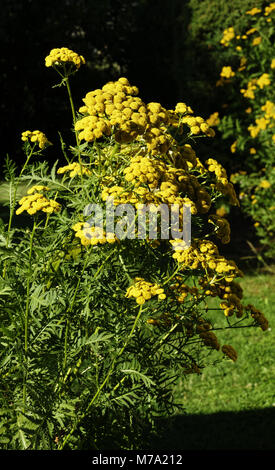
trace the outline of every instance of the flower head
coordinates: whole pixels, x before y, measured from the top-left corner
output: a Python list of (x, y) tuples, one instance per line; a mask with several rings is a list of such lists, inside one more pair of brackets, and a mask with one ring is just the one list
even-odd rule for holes
[(261, 43), (262, 39), (260, 36), (258, 36), (254, 38), (252, 42), (252, 45), (255, 46), (259, 45)]
[(260, 9), (256, 7), (255, 7), (250, 10), (246, 11), (246, 14), (249, 15), (253, 16), (259, 13), (261, 13), (261, 9)]
[(37, 142), (40, 148), (41, 149), (42, 149), (48, 145), (50, 145), (50, 143), (44, 133), (38, 130), (34, 130), (36, 131), (24, 131), (21, 136), (21, 140), (25, 142), (25, 141), (29, 141), (35, 143)]
[(99, 226), (92, 227), (88, 222), (78, 222), (71, 227), (75, 232), (75, 237), (80, 239), (81, 244), (84, 246), (88, 246), (92, 245), (93, 246), (106, 243), (113, 244), (118, 240), (114, 233), (106, 232)]
[(231, 78), (235, 76), (235, 72), (232, 70), (231, 66), (224, 66), (221, 71), (220, 76), (223, 78)]
[(63, 167), (61, 167), (57, 170), (57, 174), (62, 174), (70, 171), (69, 176), (72, 178), (77, 175), (86, 175), (90, 176), (92, 174), (90, 170), (77, 162), (74, 162), (70, 164)]
[(271, 83), (269, 74), (265, 73), (261, 75), (262, 76), (257, 79), (257, 84), (261, 89), (265, 86), (271, 85), (269, 84)]
[(82, 64), (85, 64), (85, 60), (83, 56), (79, 55), (73, 51), (65, 47), (61, 47), (63, 48), (55, 48), (51, 50), (49, 55), (45, 58), (45, 63), (46, 67), (57, 66), (61, 66), (67, 63), (71, 64), (77, 68), (78, 70)]
[(148, 301), (152, 297), (157, 295), (159, 300), (165, 300), (166, 296), (163, 288), (156, 284), (146, 281), (142, 278), (137, 277), (134, 284), (128, 288), (125, 296), (128, 298), (130, 297), (134, 297), (139, 305), (143, 305), (147, 299)]
[(274, 10), (275, 10), (275, 2), (272, 3), (270, 3), (267, 7), (266, 5), (264, 15), (267, 16)]
[(17, 209), (16, 214), (18, 215), (25, 211), (30, 215), (33, 215), (40, 210), (44, 212), (49, 214), (51, 213), (60, 211), (61, 205), (54, 200), (51, 200), (45, 197), (40, 191), (48, 191), (50, 188), (40, 185), (36, 185), (29, 189), (27, 193), (28, 195), (23, 197), (19, 202), (20, 208)]
[(220, 42), (220, 43), (226, 47), (228, 47), (229, 43), (235, 36), (235, 34), (234, 27), (229, 27), (223, 31), (223, 36)]

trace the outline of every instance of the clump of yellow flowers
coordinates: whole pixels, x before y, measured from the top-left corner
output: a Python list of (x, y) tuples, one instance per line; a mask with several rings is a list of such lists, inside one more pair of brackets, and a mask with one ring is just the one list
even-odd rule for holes
[(110, 243), (111, 244), (116, 242), (117, 238), (114, 233), (107, 233), (99, 226), (95, 227), (91, 226), (88, 222), (78, 222), (71, 227), (75, 232), (75, 237), (79, 238), (83, 246), (88, 246), (92, 245), (92, 246), (100, 244)]
[(127, 289), (126, 296), (127, 298), (134, 297), (138, 305), (143, 305), (146, 300), (150, 300), (152, 297), (157, 296), (159, 300), (163, 300), (167, 298), (163, 288), (156, 284), (146, 281), (142, 278), (136, 277), (134, 281), (134, 284)]
[(84, 116), (76, 122), (75, 129), (79, 132), (78, 136), (80, 141), (92, 142), (97, 139), (103, 136), (109, 136), (113, 131), (115, 139), (118, 143), (128, 143), (138, 140), (146, 146), (151, 155), (164, 154), (172, 147), (174, 140), (170, 133), (166, 131), (169, 126), (174, 127), (185, 124), (190, 128), (190, 133), (195, 135), (202, 134), (213, 137), (215, 133), (203, 118), (199, 116), (195, 117), (191, 108), (183, 103), (178, 103), (174, 110), (167, 110), (160, 103), (152, 102), (145, 104), (142, 99), (138, 96), (139, 91), (137, 87), (130, 84), (127, 78), (123, 77), (114, 82), (109, 82), (99, 89), (90, 92), (83, 98), (84, 106), (80, 107), (79, 112)]
[(16, 214), (18, 215), (25, 211), (30, 215), (33, 215), (40, 211), (50, 214), (54, 212), (59, 212), (61, 208), (60, 204), (54, 200), (49, 199), (44, 196), (43, 191), (47, 191), (51, 189), (46, 186), (40, 185), (36, 185), (32, 187), (27, 191), (27, 195), (20, 199), (19, 204), (21, 207), (17, 209)]
[[(230, 242), (230, 225), (226, 218), (212, 212), (212, 191), (222, 194), (233, 205), (239, 205), (233, 185), (228, 179), (226, 171), (215, 159), (209, 157), (203, 165), (190, 144), (185, 142), (181, 145), (175, 137), (173, 130), (180, 136), (187, 132), (189, 136), (203, 134), (207, 137), (213, 137), (215, 133), (207, 121), (199, 116), (195, 116), (193, 110), (184, 103), (177, 103), (174, 110), (167, 110), (160, 103), (152, 102), (147, 104), (138, 96), (139, 92), (138, 88), (130, 84), (127, 78), (123, 77), (114, 82), (109, 82), (101, 88), (87, 93), (83, 100), (84, 104), (79, 110), (80, 114), (75, 126), (80, 141), (84, 140), (91, 145), (96, 141), (106, 142), (101, 151), (101, 167), (105, 168), (101, 180), (101, 200), (105, 202), (111, 199), (114, 205), (131, 204), (137, 209), (137, 213), (149, 204), (165, 204), (172, 210), (175, 205), (181, 208), (187, 203), (194, 217), (207, 214), (209, 226), (213, 226), (213, 234), (224, 244)], [(178, 264), (180, 271), (200, 271), (199, 287), (191, 287), (184, 283), (179, 283), (165, 293), (162, 285), (137, 276), (126, 292), (126, 298), (134, 298), (139, 305), (143, 305), (156, 296), (165, 301), (171, 291), (179, 303), (184, 304), (188, 296), (195, 298), (205, 295), (218, 296), (221, 300), (220, 307), (226, 316), (242, 316), (244, 311), (241, 301), (242, 295), (241, 289), (234, 279), (244, 276), (234, 261), (228, 260), (219, 253), (218, 246), (212, 241), (206, 239), (194, 238), (188, 248), (183, 240), (169, 240), (173, 249), (171, 255)], [(107, 236), (102, 229), (91, 229), (87, 223), (81, 222), (73, 226), (76, 238), (80, 238), (82, 245), (99, 245), (108, 242)], [(218, 343), (211, 331), (200, 332), (205, 343), (218, 350)], [(115, 150), (109, 147), (108, 139), (113, 139)], [(230, 66), (229, 71), (224, 74), (228, 77), (234, 75)], [(68, 166), (57, 171), (61, 173), (73, 167)], [(152, 318), (149, 323), (157, 325)], [(112, 242), (119, 241), (111, 236)], [(118, 169), (110, 171), (114, 166)], [(205, 180), (212, 183), (204, 184)]]
[(230, 27), (224, 30), (222, 40), (221, 38), (220, 42), (223, 46), (228, 47), (228, 46), (230, 42), (235, 36), (235, 34), (234, 27)]
[(232, 70), (231, 66), (224, 66), (221, 71), (220, 76), (223, 78), (231, 78), (235, 76), (235, 72)]
[(55, 48), (51, 50), (49, 54), (45, 59), (45, 63), (46, 67), (61, 66), (68, 63), (69, 64), (75, 66), (78, 70), (82, 64), (85, 64), (85, 60), (83, 56), (78, 54), (75, 52), (65, 47), (61, 47), (63, 48)]
[(72, 178), (76, 176), (86, 175), (90, 176), (92, 173), (89, 169), (82, 164), (77, 162), (73, 162), (63, 167), (61, 167), (57, 170), (57, 174), (63, 174), (69, 172), (69, 176)]
[(40, 149), (42, 149), (48, 145), (49, 145), (49, 142), (45, 134), (39, 130), (31, 131), (27, 130), (29, 131), (26, 131), (22, 132), (21, 139), (23, 142), (29, 141), (33, 143), (38, 143)]

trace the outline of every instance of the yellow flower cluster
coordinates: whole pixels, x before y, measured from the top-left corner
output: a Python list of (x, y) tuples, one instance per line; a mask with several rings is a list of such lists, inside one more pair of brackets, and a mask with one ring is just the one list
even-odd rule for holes
[(41, 149), (50, 144), (50, 143), (44, 133), (38, 130), (34, 130), (36, 131), (24, 131), (21, 136), (21, 140), (24, 141), (29, 141), (34, 143), (37, 142), (40, 148)]
[(240, 62), (240, 64), (238, 68), (238, 72), (240, 72), (246, 69), (247, 61), (246, 57), (242, 56), (244, 57), (241, 57)]
[(258, 30), (255, 28), (251, 28), (247, 31), (246, 32), (247, 37), (248, 36), (253, 34)]
[(101, 197), (103, 201), (107, 201), (107, 199), (113, 199), (113, 205), (126, 204), (131, 204), (138, 208), (139, 204), (150, 203), (154, 203), (154, 198), (153, 193), (148, 192), (146, 188), (142, 187), (138, 187), (131, 191), (126, 190), (124, 186), (115, 185), (111, 187), (105, 187), (101, 193)]
[(92, 174), (90, 170), (81, 164), (77, 163), (78, 162), (74, 162), (70, 164), (60, 168), (57, 170), (57, 174), (63, 174), (70, 171), (69, 176), (72, 178), (77, 175), (86, 175), (90, 176)]
[(267, 6), (265, 8), (264, 15), (267, 16), (273, 11), (275, 10), (275, 2), (274, 2), (272, 3), (271, 3)]
[(206, 165), (208, 166), (208, 171), (215, 174), (216, 181), (215, 188), (218, 191), (229, 198), (230, 204), (239, 206), (239, 203), (233, 185), (228, 180), (226, 170), (214, 159), (211, 158), (206, 161)]
[(43, 185), (34, 185), (36, 186), (32, 186), (27, 192), (27, 194), (31, 194), (41, 191), (48, 191), (51, 189), (47, 186)]
[(154, 193), (159, 202), (167, 204), (190, 205), (191, 214), (206, 213), (209, 209), (211, 205), (211, 197), (207, 192), (200, 184), (195, 176), (189, 174), (184, 170), (176, 169), (170, 166), (168, 166), (162, 182), (158, 191)]
[(259, 185), (260, 188), (267, 189), (271, 187), (271, 183), (270, 182), (266, 180), (262, 180)]
[(233, 315), (234, 311), (237, 311), (237, 315), (236, 315), (238, 318), (242, 316), (243, 312), (243, 307), (239, 298), (236, 294), (230, 294), (226, 293), (225, 295), (224, 293), (224, 301), (220, 303), (220, 307), (224, 310), (224, 314), (228, 317)]
[(148, 185), (150, 189), (156, 188), (159, 184), (161, 177), (165, 170), (165, 166), (163, 162), (149, 157), (136, 156), (132, 158), (129, 166), (124, 169), (125, 180), (132, 183), (136, 186), (138, 186), (143, 183)]
[[(161, 153), (165, 154), (168, 150), (172, 144), (173, 140), (170, 134), (166, 130), (168, 125), (175, 125), (174, 119), (174, 115), (172, 111), (170, 113), (163, 107), (158, 103), (152, 102), (147, 105), (147, 109), (149, 124), (146, 128), (146, 131), (143, 137), (147, 145), (148, 150), (154, 155)], [(172, 119), (171, 123), (169, 119), (172, 115)]]
[(259, 13), (261, 13), (261, 9), (259, 8), (255, 7), (250, 10), (246, 11), (246, 14), (249, 15), (253, 16)]
[(209, 137), (213, 137), (215, 136), (215, 132), (203, 118), (199, 116), (196, 117), (187, 115), (188, 116), (184, 116), (181, 120), (181, 122), (188, 125), (190, 129), (191, 134), (196, 135), (203, 133)]
[(237, 145), (237, 141), (234, 141), (230, 148), (231, 152), (234, 153), (236, 152)]
[(182, 282), (182, 281), (181, 277), (177, 276), (175, 278), (175, 282), (170, 286), (170, 290), (175, 293), (177, 301), (180, 303), (186, 302), (185, 301), (188, 296), (191, 296), (191, 298), (197, 298), (199, 294), (198, 288), (194, 286), (192, 287), (189, 286)]
[(209, 126), (203, 118), (190, 116), (193, 112), (191, 108), (184, 103), (178, 103), (174, 110), (166, 110), (160, 103), (152, 102), (145, 104), (138, 95), (139, 91), (136, 86), (131, 86), (127, 78), (122, 77), (114, 82), (112, 81), (105, 84), (101, 89), (97, 89), (86, 94), (85, 98), (83, 98), (84, 106), (80, 107), (79, 112), (84, 115), (81, 119), (76, 122), (75, 127), (76, 131), (79, 131), (79, 140), (84, 140), (89, 142), (107, 135), (107, 136), (114, 132), (115, 140), (121, 144), (132, 142), (136, 140), (144, 143), (151, 154), (155, 155), (159, 153), (165, 154), (171, 147), (174, 142), (172, 135), (168, 131), (169, 126), (181, 128), (182, 124), (186, 124), (190, 126), (191, 133), (196, 134), (202, 132), (209, 136), (214, 136), (215, 132)]
[(18, 215), (25, 211), (27, 211), (28, 214), (33, 215), (40, 210), (46, 213), (51, 213), (60, 211), (61, 205), (54, 200), (50, 200), (45, 197), (42, 193), (36, 191), (46, 191), (50, 189), (46, 186), (38, 185), (31, 188), (27, 191), (28, 196), (24, 196), (19, 202), (21, 208), (17, 209), (16, 214)]
[(228, 78), (228, 79), (233, 77), (235, 76), (235, 72), (232, 70), (231, 66), (223, 66), (222, 71), (221, 69), (220, 76), (223, 78)]
[(157, 295), (159, 300), (163, 300), (166, 298), (166, 294), (164, 293), (164, 289), (159, 286), (159, 285), (146, 281), (142, 278), (136, 276), (135, 281), (133, 285), (128, 288), (125, 297), (129, 298), (133, 296), (136, 300), (137, 304), (142, 305), (144, 304), (146, 300), (150, 300), (152, 297)]
[(216, 126), (218, 125), (220, 121), (219, 117), (219, 113), (217, 112), (213, 112), (215, 113), (212, 113), (206, 121), (209, 126), (212, 127)]
[(75, 131), (80, 131), (78, 135), (80, 141), (84, 140), (87, 142), (91, 142), (105, 135), (108, 136), (111, 134), (111, 124), (102, 117), (98, 116), (85, 116), (80, 120), (76, 122), (75, 127)]
[(178, 114), (193, 114), (193, 112), (192, 108), (185, 103), (181, 102), (178, 102), (175, 108), (175, 112)]
[(82, 64), (85, 64), (85, 60), (83, 56), (79, 55), (71, 50), (65, 47), (61, 47), (63, 48), (55, 48), (51, 50), (49, 54), (45, 59), (45, 63), (46, 67), (57, 66), (63, 65), (67, 63), (74, 65), (78, 70)]
[(271, 81), (270, 80), (270, 75), (266, 73), (265, 73), (261, 75), (262, 76), (258, 78), (256, 82), (258, 86), (262, 89), (266, 86), (270, 85)]
[(82, 245), (85, 246), (95, 245), (108, 243), (111, 244), (117, 241), (115, 234), (111, 233), (107, 233), (100, 227), (91, 227), (88, 222), (78, 222), (71, 227), (75, 232), (75, 237), (80, 239)]
[(235, 34), (234, 27), (229, 27), (223, 31), (223, 36), (220, 42), (223, 46), (228, 47), (228, 46), (230, 42), (235, 36)]
[(252, 46), (256, 46), (260, 44), (262, 42), (262, 38), (259, 36), (258, 36), (254, 38), (252, 42)]
[(223, 279), (217, 281), (209, 280), (205, 278), (200, 278), (199, 283), (202, 289), (202, 294), (213, 297), (219, 297), (222, 301), (220, 304), (221, 309), (224, 311), (224, 316), (232, 316), (235, 311), (238, 319), (243, 315), (244, 308), (241, 302), (243, 295), (243, 291), (241, 287), (237, 282), (233, 281), (229, 282)]
[(177, 167), (182, 168), (187, 170), (196, 168), (199, 172), (203, 166), (199, 160), (196, 155), (196, 153), (190, 144), (185, 144), (181, 146), (177, 155), (179, 157), (175, 159), (176, 168)]
[(254, 91), (257, 89), (256, 83), (257, 81), (258, 80), (254, 79), (250, 81), (249, 81), (246, 89), (242, 88), (240, 91), (243, 95), (245, 97), (250, 99), (254, 99), (255, 97)]
[(256, 121), (256, 125), (250, 125), (248, 128), (249, 131), (252, 138), (256, 138), (259, 133), (261, 130), (265, 130), (267, 128), (270, 121), (264, 117), (260, 117), (262, 118), (256, 118), (255, 123)]
[(253, 100), (255, 97), (255, 93), (253, 92), (257, 89), (257, 85), (260, 89), (262, 89), (266, 86), (270, 85), (271, 81), (270, 80), (270, 75), (266, 73), (264, 73), (257, 79), (255, 78), (248, 82), (246, 90), (245, 88), (240, 89), (240, 91), (243, 95), (245, 97)]
[(207, 276), (219, 275), (228, 282), (232, 282), (235, 277), (239, 277), (243, 275), (236, 265), (235, 261), (228, 260), (219, 254), (218, 247), (213, 242), (206, 240), (194, 239), (188, 249), (183, 245), (183, 249), (180, 249), (180, 243), (183, 240), (170, 240), (171, 245), (176, 248), (172, 256), (175, 259), (181, 264), (181, 268), (197, 269), (201, 268), (205, 270)]
[(231, 232), (230, 225), (228, 221), (228, 220), (216, 214), (214, 214), (209, 217), (208, 222), (214, 224), (217, 237), (220, 239), (223, 244), (226, 244), (230, 242), (230, 230)]
[(163, 202), (173, 209), (176, 205), (180, 207), (180, 213), (183, 214), (183, 205), (190, 205), (191, 214), (206, 213), (209, 209), (211, 205), (211, 197), (198, 181), (196, 177), (190, 174), (185, 170), (176, 168), (151, 157), (136, 156), (131, 158), (129, 166), (124, 169), (125, 180), (133, 184), (133, 190), (128, 190), (122, 186), (116, 185), (109, 187), (104, 187), (102, 194), (102, 198), (105, 202), (111, 196), (114, 200), (114, 204), (131, 203), (138, 209), (139, 205), (151, 203), (158, 205)]
[(275, 119), (275, 103), (274, 103), (269, 100), (265, 101), (267, 102), (260, 108), (265, 112), (265, 118), (268, 119)]
[[(86, 116), (76, 123), (76, 130), (83, 129), (79, 136), (80, 140), (91, 141), (104, 135), (109, 135), (113, 126), (116, 130), (115, 137), (117, 141), (126, 143), (132, 141), (139, 135), (144, 133), (146, 128), (149, 123), (148, 109), (141, 99), (137, 96), (139, 91), (137, 87), (129, 85), (127, 78), (121, 77), (115, 82), (111, 81), (105, 84), (101, 89), (97, 89), (86, 94), (85, 98), (83, 98), (84, 105), (78, 111)], [(156, 115), (156, 120), (161, 118)]]

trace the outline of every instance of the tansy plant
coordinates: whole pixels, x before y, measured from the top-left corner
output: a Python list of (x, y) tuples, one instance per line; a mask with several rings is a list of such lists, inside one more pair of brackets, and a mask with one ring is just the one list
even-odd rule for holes
[(212, 124), (214, 115), (216, 119), (215, 124), (223, 137), (227, 142), (232, 154), (231, 162), (228, 164), (232, 170), (231, 181), (235, 183), (238, 188), (238, 194), (242, 209), (251, 218), (262, 247), (261, 252), (264, 260), (272, 260), (274, 255), (275, 215), (274, 185), (275, 181), (275, 100), (274, 85), (275, 69), (274, 34), (275, 1), (262, 9), (257, 7), (247, 10), (246, 15), (250, 20), (250, 25), (243, 30), (237, 30), (232, 26), (224, 31), (221, 40), (221, 47), (226, 48), (231, 52), (231, 63), (224, 66), (221, 71), (217, 85), (224, 86), (224, 94), (227, 107), (212, 114)]
[[(51, 167), (46, 160), (37, 163), (36, 156), (47, 150), (48, 140), (41, 132), (25, 131), (22, 135), (26, 160), (18, 176), (11, 164), (7, 168), (13, 193), (10, 203), (10, 217), (8, 226), (1, 225), (0, 329), (1, 333), (1, 444), (3, 449), (60, 449), (135, 448), (146, 444), (145, 423), (149, 423), (149, 431), (153, 433), (155, 417), (172, 414), (184, 404), (176, 403), (173, 396), (174, 387), (180, 377), (193, 373), (199, 374), (211, 361), (225, 358), (236, 362), (237, 354), (233, 345), (221, 344), (215, 327), (216, 317), (224, 316), (224, 329), (251, 327), (268, 328), (268, 321), (260, 311), (242, 302), (242, 290), (237, 279), (243, 275), (236, 264), (222, 255), (222, 244), (230, 242), (230, 226), (225, 218), (216, 214), (216, 206), (221, 198), (226, 198), (229, 204), (238, 205), (234, 188), (224, 168), (212, 157), (203, 164), (194, 150), (199, 138), (213, 138), (216, 132), (185, 103), (177, 103), (174, 109), (166, 109), (158, 102), (145, 103), (139, 95), (139, 90), (123, 77), (85, 94), (81, 108), (75, 112), (68, 76), (86, 62), (81, 56), (64, 48), (52, 50), (45, 62), (59, 73), (68, 91), (73, 117), (76, 146), (67, 148), (63, 142), (63, 154)], [(155, 213), (160, 205), (183, 216), (185, 206), (191, 211), (192, 239), (172, 238), (172, 225), (168, 227), (168, 237), (163, 238), (158, 225), (155, 237), (138, 238), (135, 225), (129, 237), (124, 214), (115, 212), (114, 231), (108, 228), (104, 216), (102, 224), (91, 223), (90, 205), (100, 209), (105, 216), (109, 199), (115, 208), (130, 207), (135, 211), (134, 223), (146, 206)], [(220, 308), (208, 308), (208, 298), (220, 298)], [(16, 196), (19, 182), (26, 185), (26, 195)], [(124, 236), (118, 235), (117, 227), (125, 224)], [(28, 218), (27, 226), (19, 226), (22, 215)], [(181, 217), (179, 228), (185, 226)]]

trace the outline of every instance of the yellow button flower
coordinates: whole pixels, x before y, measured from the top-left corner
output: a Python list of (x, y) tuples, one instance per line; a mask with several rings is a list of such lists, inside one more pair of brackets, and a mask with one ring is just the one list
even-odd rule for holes
[(42, 149), (47, 146), (51, 144), (50, 143), (44, 133), (38, 130), (34, 130), (36, 131), (24, 131), (21, 136), (21, 140), (25, 142), (28, 141), (35, 143), (37, 142), (40, 148), (41, 149)]
[(64, 64), (68, 63), (74, 65), (78, 70), (82, 64), (85, 64), (85, 60), (83, 56), (79, 55), (71, 50), (65, 47), (61, 47), (63, 48), (56, 48), (51, 50), (49, 54), (45, 59), (45, 63), (46, 67), (62, 66)]

